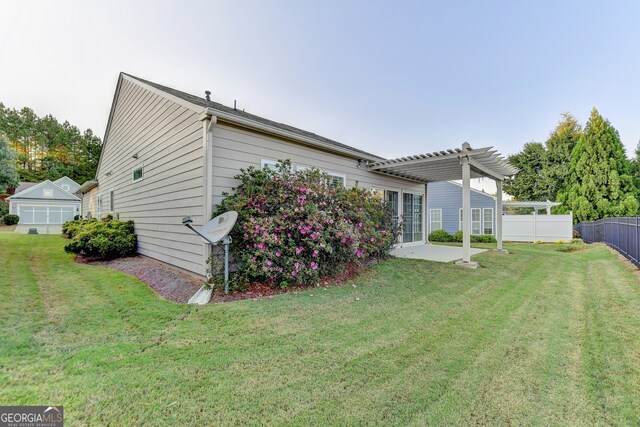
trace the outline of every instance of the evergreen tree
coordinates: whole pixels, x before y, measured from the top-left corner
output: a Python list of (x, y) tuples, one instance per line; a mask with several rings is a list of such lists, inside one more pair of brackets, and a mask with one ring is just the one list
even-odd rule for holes
[(569, 172), (569, 185), (559, 193), (558, 201), (563, 202), (563, 210), (573, 210), (575, 221), (597, 220), (604, 217), (634, 215), (638, 212), (639, 203), (636, 197), (637, 192), (631, 174), (631, 166), (619, 137), (617, 130), (594, 109), (578, 142), (572, 151)]
[(569, 172), (572, 152), (580, 137), (581, 133), (581, 128), (576, 119), (570, 113), (563, 113), (563, 119), (550, 135), (545, 144), (546, 150), (546, 163), (542, 174), (544, 182), (548, 185), (547, 194), (547, 200), (555, 201), (559, 192), (569, 184)]
[(507, 177), (504, 181), (503, 187), (504, 191), (512, 196), (515, 200), (526, 201), (543, 201), (548, 198), (550, 185), (543, 177), (543, 173), (547, 160), (547, 155), (544, 145), (538, 142), (530, 142), (525, 144), (523, 149), (520, 153), (509, 156), (509, 162), (521, 170), (513, 177)]
[(39, 117), (30, 109), (26, 107), (20, 110), (7, 108), (0, 102), (0, 133), (4, 133), (8, 137), (11, 146), (17, 154), (17, 166), (21, 181), (37, 182), (46, 179), (55, 180), (65, 175), (76, 181), (81, 183), (87, 180), (94, 178), (101, 149), (101, 141), (89, 128), (83, 133), (76, 127), (66, 122), (60, 123), (52, 116)]
[(16, 155), (9, 145), (9, 142), (7, 138), (0, 134), (0, 193), (4, 193), (10, 188), (15, 188), (18, 184), (18, 176), (16, 164)]

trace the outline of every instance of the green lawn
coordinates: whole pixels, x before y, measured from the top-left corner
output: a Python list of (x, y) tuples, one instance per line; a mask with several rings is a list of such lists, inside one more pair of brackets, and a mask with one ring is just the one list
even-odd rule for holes
[(77, 264), (62, 250), (63, 238), (1, 233), (0, 248), (0, 404), (64, 404), (67, 425), (205, 425), (238, 424), (348, 425), (359, 424), (402, 425), (583, 425), (640, 424), (640, 281), (631, 269), (601, 245), (511, 245), (511, 256), (489, 253), (474, 257), (483, 267), (475, 271), (451, 265), (404, 259), (385, 261), (348, 285), (265, 299), (195, 307), (164, 301), (136, 279), (104, 268)]

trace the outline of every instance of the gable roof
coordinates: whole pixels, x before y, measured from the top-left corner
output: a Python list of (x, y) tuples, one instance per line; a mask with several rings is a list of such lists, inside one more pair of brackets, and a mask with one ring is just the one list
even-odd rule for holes
[[(39, 200), (57, 200), (80, 201), (80, 198), (56, 185), (56, 184), (49, 180), (45, 180), (25, 190), (6, 198), (6, 200), (22, 199)], [(47, 186), (57, 192), (58, 197), (44, 197), (41, 192), (37, 193), (39, 189), (43, 189)]]
[(81, 185), (79, 184), (70, 178), (66, 176), (64, 176), (52, 182), (55, 184), (59, 186), (61, 186), (60, 183), (65, 180), (79, 187)]
[(333, 140), (308, 131), (291, 126), (227, 106), (218, 102), (208, 101), (204, 98), (197, 96), (134, 76), (126, 73), (120, 73), (113, 100), (105, 134), (102, 153), (107, 143), (109, 130), (114, 113), (118, 93), (122, 84), (122, 79), (127, 79), (160, 92), (168, 97), (178, 101), (183, 105), (199, 113), (208, 109), (213, 110), (213, 114), (226, 121), (243, 126), (254, 124), (273, 131), (301, 141), (309, 145), (314, 145), (320, 148), (333, 150), (343, 154), (347, 154), (355, 158), (373, 161), (385, 160), (384, 158)]
[[(494, 200), (496, 200), (496, 197), (483, 191), (470, 187), (470, 189), (471, 191), (488, 197)], [(444, 181), (450, 184), (456, 185), (462, 189), (463, 188), (462, 184), (459, 183), (454, 181)]]

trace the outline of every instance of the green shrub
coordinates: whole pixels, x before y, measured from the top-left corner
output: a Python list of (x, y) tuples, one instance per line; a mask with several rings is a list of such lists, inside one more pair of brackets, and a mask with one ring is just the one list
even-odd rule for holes
[(496, 238), (492, 235), (486, 234), (482, 234), (484, 235), (472, 235), (471, 238), (471, 242), (476, 243), (495, 243), (497, 242)]
[(89, 257), (107, 259), (122, 257), (135, 253), (137, 240), (134, 231), (134, 225), (133, 221), (98, 221), (94, 219), (90, 220), (71, 221), (64, 224), (64, 231), (65, 235), (72, 235), (71, 242), (65, 246), (65, 251), (72, 253), (81, 254)]
[[(470, 242), (473, 243), (495, 243), (497, 242), (496, 238), (492, 235), (486, 234), (481, 235), (471, 235)], [(462, 230), (458, 230), (452, 237), (453, 242), (463, 242), (463, 234)]]
[(9, 212), (9, 204), (5, 201), (1, 199), (0, 200), (0, 217), (2, 217), (8, 214)]
[(257, 170), (253, 168), (243, 170), (235, 178), (241, 182), (232, 195), (228, 195), (217, 208), (214, 216), (233, 209), (239, 213), (238, 221), (231, 233), (232, 241), (231, 249), (236, 271), (233, 285), (240, 287), (247, 283), (254, 281), (282, 287), (292, 284), (315, 284), (320, 277), (334, 276), (354, 267), (363, 265), (366, 261), (387, 256), (397, 239), (399, 228), (391, 226), (391, 212), (379, 195), (365, 189), (336, 187), (327, 184), (328, 176), (315, 169), (293, 172), (289, 161), (280, 161), (275, 170)]
[(19, 219), (20, 219), (18, 215), (10, 214), (4, 216), (3, 221), (4, 225), (9, 226), (15, 225), (19, 223)]
[(81, 230), (84, 225), (90, 222), (96, 222), (96, 219), (85, 219), (87, 220), (79, 219), (75, 219), (72, 221), (65, 222), (62, 226), (62, 235), (70, 239), (74, 237), (77, 232)]
[(428, 238), (430, 242), (450, 242), (452, 241), (452, 237), (447, 231), (440, 229), (434, 231), (429, 234)]

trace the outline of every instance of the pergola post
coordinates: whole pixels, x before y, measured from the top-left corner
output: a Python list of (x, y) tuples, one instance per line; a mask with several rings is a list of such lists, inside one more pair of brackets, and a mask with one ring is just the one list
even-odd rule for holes
[(503, 210), (502, 201), (502, 180), (496, 180), (497, 193), (496, 196), (496, 228), (497, 250), (502, 251), (503, 236), (502, 229), (502, 214)]
[(463, 263), (467, 264), (471, 263), (470, 237), (471, 233), (471, 211), (470, 188), (470, 168), (468, 155), (460, 157), (462, 170), (462, 186), (463, 184), (462, 199), (463, 225)]

